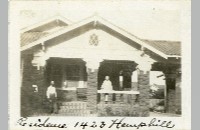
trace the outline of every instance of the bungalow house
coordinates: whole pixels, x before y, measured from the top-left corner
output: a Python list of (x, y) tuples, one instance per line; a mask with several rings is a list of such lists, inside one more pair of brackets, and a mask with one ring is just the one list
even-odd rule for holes
[[(181, 43), (178, 41), (161, 41), (142, 39), (113, 24), (99, 16), (93, 16), (76, 23), (71, 22), (62, 17), (58, 16), (40, 23), (28, 27), (21, 30), (21, 116), (26, 115), (31, 116), (32, 112), (34, 113), (44, 109), (46, 101), (46, 91), (51, 81), (54, 81), (58, 95), (58, 102), (60, 107), (58, 115), (85, 116), (103, 116), (110, 108), (112, 115), (120, 116), (125, 114), (117, 114), (118, 110), (125, 111), (124, 108), (128, 112), (127, 116), (149, 116), (149, 90), (150, 92), (149, 79), (150, 71), (163, 71), (166, 81), (166, 112), (175, 113), (177, 106), (177, 102), (176, 89), (176, 78), (180, 79), (181, 69)], [(113, 87), (113, 91), (107, 91), (101, 90), (101, 86), (104, 80), (105, 76), (109, 76)], [(108, 93), (108, 102), (105, 104), (105, 93)], [(133, 78), (137, 73), (137, 79)], [(45, 113), (43, 110), (38, 113)]]

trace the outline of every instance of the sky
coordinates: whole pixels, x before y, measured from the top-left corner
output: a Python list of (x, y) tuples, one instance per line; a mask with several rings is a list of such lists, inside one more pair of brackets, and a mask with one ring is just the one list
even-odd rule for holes
[(147, 39), (160, 40), (166, 40), (179, 41), (180, 39), (181, 22), (180, 15), (180, 10), (178, 4), (174, 3), (159, 3), (159, 2), (155, 4), (147, 2), (105, 2), (107, 1), (101, 2), (92, 2), (88, 0), (84, 2), (78, 1), (66, 1), (42, 2), (25, 2), (25, 4), (20, 4), (20, 27), (23, 28), (39, 22), (52, 17), (56, 15), (60, 15), (73, 22), (77, 22), (82, 20), (95, 14), (97, 14), (105, 19), (135, 35), (141, 38)]
[(162, 73), (164, 72), (158, 71), (151, 71), (150, 74), (150, 85), (156, 84), (159, 85), (166, 85), (166, 83), (165, 76), (160, 77), (156, 77), (164, 74)]

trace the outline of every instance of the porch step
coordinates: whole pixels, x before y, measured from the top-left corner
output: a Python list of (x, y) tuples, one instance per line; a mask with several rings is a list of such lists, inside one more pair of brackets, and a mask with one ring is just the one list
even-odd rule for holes
[(87, 108), (87, 104), (86, 102), (82, 102), (74, 101), (72, 102), (60, 102), (59, 108), (58, 115), (67, 116), (90, 116), (90, 112)]
[(86, 110), (87, 104), (86, 102), (75, 101), (71, 101), (73, 102), (59, 102), (59, 105), (64, 107), (68, 107), (70, 109), (83, 108), (81, 109), (85, 108)]

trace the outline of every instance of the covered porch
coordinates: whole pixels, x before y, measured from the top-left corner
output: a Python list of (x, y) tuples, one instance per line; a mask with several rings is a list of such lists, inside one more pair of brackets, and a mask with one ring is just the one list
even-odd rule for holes
[(46, 71), (46, 81), (48, 85), (51, 81), (54, 81), (55, 82), (55, 86), (57, 91), (58, 97), (59, 102), (63, 102), (80, 101), (86, 101), (86, 95), (87, 81), (86, 62), (79, 58), (64, 58), (52, 57), (47, 60)]
[[(166, 98), (166, 112), (174, 113), (176, 107), (174, 97), (177, 94), (174, 94), (176, 78), (176, 74), (177, 70), (180, 66), (177, 64), (154, 63), (153, 65), (144, 64), (139, 64), (134, 61), (128, 60), (98, 60), (100, 61), (77, 58), (70, 58), (50, 57), (46, 62), (45, 66), (40, 68), (35, 67), (29, 68), (33, 65), (27, 66), (30, 74), (31, 73), (34, 75), (32, 76), (39, 79), (34, 81), (38, 86), (38, 93), (33, 93), (33, 95), (38, 95), (36, 99), (41, 100), (39, 107), (44, 106), (46, 88), (49, 86), (50, 81), (55, 81), (55, 85), (57, 90), (58, 96), (58, 102), (60, 107), (59, 114), (62, 115), (87, 116), (94, 115), (101, 116), (105, 116), (103, 113), (110, 110), (118, 113), (122, 113), (121, 116), (126, 110), (128, 114), (127, 116), (149, 116), (149, 102), (150, 104), (149, 93), (150, 88), (149, 85), (149, 75), (151, 70), (160, 70), (166, 73), (166, 84), (168, 88)], [(113, 86), (113, 90), (109, 91), (101, 90), (101, 86), (105, 76), (109, 76)], [(109, 101), (105, 102), (105, 94), (109, 95), (108, 96), (108, 100)], [(26, 78), (30, 77), (28, 74)], [(133, 113), (129, 112), (133, 111)], [(120, 112), (117, 111), (121, 110)]]
[[(87, 70), (86, 63), (85, 61), (79, 58), (60, 58), (52, 57), (47, 60), (46, 69), (46, 84), (48, 84), (52, 81), (56, 82), (55, 83), (55, 86), (57, 90), (58, 95), (58, 99), (60, 102), (83, 101), (87, 101), (88, 76)], [(97, 96), (97, 103), (104, 103), (105, 99), (104, 94), (107, 93), (109, 98), (109, 103), (122, 102), (126, 103), (130, 103), (131, 101), (131, 96), (132, 94), (135, 99), (139, 93), (138, 88), (138, 84), (134, 81), (132, 81), (133, 74), (132, 76), (133, 71), (136, 71), (137, 64), (133, 61), (119, 60), (105, 60), (100, 63), (100, 65), (98, 70), (97, 79), (97, 89), (96, 93), (98, 93)], [(110, 91), (101, 90), (101, 86), (105, 78), (105, 76), (109, 76), (112, 83), (113, 89), (114, 90)]]
[[(123, 106), (127, 106), (131, 107), (139, 104), (139, 97), (140, 91), (138, 87), (138, 83), (133, 79), (133, 73), (136, 69), (137, 64), (133, 61), (121, 60), (104, 60), (100, 62), (98, 68), (93, 70), (88, 68), (87, 62), (82, 59), (78, 58), (60, 58), (52, 57), (47, 60), (46, 67), (46, 81), (47, 85), (51, 81), (55, 81), (55, 86), (57, 90), (58, 96), (58, 100), (60, 108), (59, 113), (64, 115), (71, 111), (77, 112), (82, 110), (83, 113), (88, 113), (88, 110), (93, 110), (93, 112), (90, 111), (89, 114), (97, 114), (106, 106), (112, 106), (116, 108)], [(101, 90), (101, 86), (105, 78), (105, 76), (109, 76), (112, 83), (113, 89), (112, 91)], [(108, 101), (105, 102), (105, 94), (109, 95), (108, 96)]]

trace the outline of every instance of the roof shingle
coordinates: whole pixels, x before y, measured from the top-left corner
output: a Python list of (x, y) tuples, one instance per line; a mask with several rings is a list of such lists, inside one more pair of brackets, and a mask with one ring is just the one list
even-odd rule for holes
[(177, 41), (172, 41), (156, 40), (141, 40), (143, 41), (147, 44), (162, 52), (167, 55), (176, 55), (180, 56), (181, 54), (181, 42)]
[(21, 47), (27, 45), (32, 42), (36, 41), (45, 36), (49, 34), (48, 32), (26, 32), (22, 34), (21, 35)]

